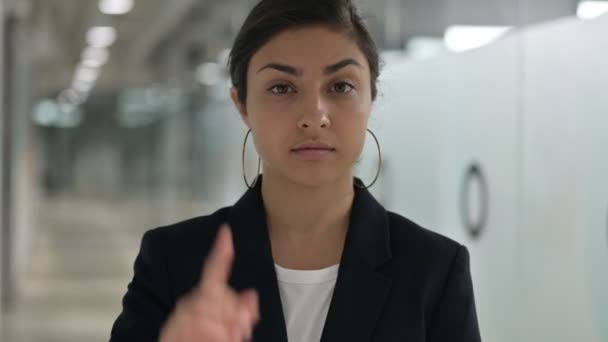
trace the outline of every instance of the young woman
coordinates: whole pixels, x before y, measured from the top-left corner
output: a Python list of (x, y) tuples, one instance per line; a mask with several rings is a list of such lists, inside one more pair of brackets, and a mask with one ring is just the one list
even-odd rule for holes
[(353, 166), (362, 151), (379, 72), (378, 51), (369, 33), (350, 0), (262, 0), (250, 13), (234, 43), (229, 66), (234, 87), (231, 91), (233, 101), (253, 137), (263, 164), (263, 172), (234, 206), (220, 209), (213, 214), (146, 232), (135, 265), (135, 273), (123, 301), (123, 310), (113, 326), (111, 341), (218, 342), (251, 340), (263, 342), (362, 341), (452, 341), (480, 342), (467, 248), (384, 209), (353, 174)]

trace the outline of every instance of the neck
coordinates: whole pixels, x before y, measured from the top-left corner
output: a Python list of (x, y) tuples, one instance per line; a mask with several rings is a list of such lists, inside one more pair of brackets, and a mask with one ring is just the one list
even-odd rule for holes
[[(343, 177), (335, 182), (316, 187), (311, 187), (295, 183), (271, 173), (265, 173), (262, 184), (262, 192), (270, 237), (273, 244), (273, 249), (278, 256), (289, 254), (279, 252), (283, 250), (290, 251), (295, 255), (298, 249), (301, 253), (323, 247), (328, 254), (327, 259), (339, 258), (349, 222), (350, 210), (354, 196), (353, 181), (352, 176)], [(338, 260), (327, 260), (330, 264)], [(287, 261), (286, 263), (292, 264), (295, 262)]]

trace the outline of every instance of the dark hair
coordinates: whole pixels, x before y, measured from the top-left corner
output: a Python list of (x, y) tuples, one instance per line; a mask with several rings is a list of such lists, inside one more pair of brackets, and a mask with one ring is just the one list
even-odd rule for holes
[(376, 99), (377, 89), (376, 83), (380, 72), (379, 58), (377, 47), (363, 20), (350, 0), (262, 0), (255, 6), (246, 19), (236, 38), (230, 54), (228, 66), (232, 83), (237, 90), (239, 102), (245, 103), (247, 95), (247, 72), (251, 58), (261, 47), (278, 34), (288, 29), (316, 25), (326, 25), (335, 30), (346, 34), (357, 42), (359, 47), (367, 58), (370, 69), (372, 99)]

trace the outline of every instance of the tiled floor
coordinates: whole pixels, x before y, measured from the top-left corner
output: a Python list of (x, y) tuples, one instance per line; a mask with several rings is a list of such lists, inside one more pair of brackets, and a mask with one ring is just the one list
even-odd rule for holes
[(173, 209), (170, 216), (175, 218), (163, 217), (163, 210), (153, 210), (149, 203), (120, 203), (108, 201), (78, 200), (73, 199), (61, 200), (56, 199), (43, 205), (38, 220), (38, 229), (34, 236), (32, 253), (25, 281), (13, 306), (3, 314), (2, 342), (87, 342), (108, 341), (112, 323), (120, 311), (121, 298), (132, 275), (132, 264), (138, 251), (140, 239), (144, 231), (157, 225), (173, 222), (178, 218), (186, 218), (196, 211), (197, 204), (190, 203), (186, 206), (180, 206), (179, 214)]

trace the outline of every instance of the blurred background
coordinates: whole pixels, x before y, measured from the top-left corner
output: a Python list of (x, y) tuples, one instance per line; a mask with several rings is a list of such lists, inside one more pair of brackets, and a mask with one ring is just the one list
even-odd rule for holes
[[(470, 249), (479, 320), (484, 341), (608, 341), (608, 27), (608, 1), (546, 0), (362, 0), (358, 3), (380, 47), (385, 64), (370, 125), (381, 142), (384, 162), (380, 180), (371, 190), (385, 206), (429, 228), (456, 239)], [(256, 0), (0, 0), (0, 143), (0, 287), (1, 293), (0, 340), (8, 342), (61, 341), (108, 341), (112, 323), (118, 315), (142, 234), (149, 229), (207, 213), (236, 201), (246, 188), (241, 175), (241, 146), (246, 131), (228, 97), (229, 84), (225, 68), (228, 51), (242, 22)], [(378, 156), (369, 138), (356, 172), (364, 181), (373, 179)], [(250, 179), (254, 178), (257, 156), (251, 145), (247, 151), (247, 168)]]

